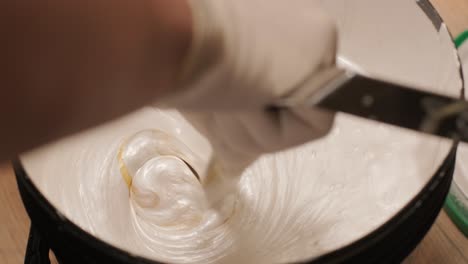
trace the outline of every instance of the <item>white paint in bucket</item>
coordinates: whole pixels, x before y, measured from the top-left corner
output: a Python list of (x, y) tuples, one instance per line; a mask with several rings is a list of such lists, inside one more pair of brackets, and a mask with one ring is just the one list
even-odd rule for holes
[[(128, 189), (119, 172), (116, 156), (121, 142), (136, 132), (146, 129), (158, 129), (174, 136), (183, 142), (206, 163), (210, 152), (209, 144), (175, 112), (167, 112), (146, 108), (114, 122), (36, 150), (22, 156), (26, 170), (43, 194), (68, 218), (92, 234), (115, 246), (134, 254), (162, 261), (207, 263), (219, 261), (220, 256), (229, 255), (232, 260), (254, 263), (288, 262), (321, 255), (353, 242), (369, 233), (396, 214), (427, 182), (448, 152), (451, 142), (339, 114), (336, 124), (329, 136), (295, 149), (263, 157), (248, 169), (242, 177), (240, 192), (235, 211), (227, 223), (216, 226), (208, 231), (192, 230), (172, 234), (139, 232), (148, 230), (164, 232), (141, 223), (130, 202)], [(414, 1), (400, 0), (390, 1), (378, 0), (328, 0), (323, 3), (339, 21), (341, 61), (356, 65), (367, 74), (412, 84), (445, 94), (457, 95), (461, 87), (455, 50), (445, 27), (439, 33)]]

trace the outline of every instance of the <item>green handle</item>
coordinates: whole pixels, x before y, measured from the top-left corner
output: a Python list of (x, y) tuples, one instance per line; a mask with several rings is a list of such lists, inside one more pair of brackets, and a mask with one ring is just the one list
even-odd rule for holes
[(466, 39), (468, 39), (468, 30), (467, 30), (463, 32), (457, 37), (456, 37), (454, 41), (456, 48), (458, 48), (463, 44)]

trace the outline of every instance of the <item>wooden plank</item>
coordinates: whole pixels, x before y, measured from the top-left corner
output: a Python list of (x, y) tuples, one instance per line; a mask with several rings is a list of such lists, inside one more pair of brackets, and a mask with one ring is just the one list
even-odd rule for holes
[(459, 230), (453, 223), (445, 212), (441, 213), (437, 222), (437, 224), (444, 233), (446, 237), (450, 240), (453, 246), (456, 247), (459, 252), (463, 255), (466, 260), (468, 260), (468, 238), (463, 235)]
[(463, 31), (468, 29), (468, 0), (430, 0), (438, 11), (446, 23), (451, 32), (455, 37)]
[[(435, 224), (419, 246), (407, 259), (404, 263), (406, 264), (429, 263), (468, 263), (468, 259), (461, 250), (468, 245), (468, 241), (466, 239), (454, 240), (454, 237), (461, 234), (450, 221), (445, 213), (441, 213)], [(449, 229), (452, 234), (448, 235)]]
[(3, 164), (4, 165), (0, 165), (0, 208), (3, 210), (0, 210), (0, 257), (1, 263), (22, 263), (24, 259), (24, 255), (29, 228), (29, 219), (25, 211), (17, 189), (16, 181), (11, 166)]

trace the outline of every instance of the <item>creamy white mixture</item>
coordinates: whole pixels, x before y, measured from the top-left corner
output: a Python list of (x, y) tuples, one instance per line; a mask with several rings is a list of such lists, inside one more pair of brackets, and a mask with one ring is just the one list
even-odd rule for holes
[[(326, 138), (280, 153), (264, 156), (245, 171), (235, 193), (213, 209), (209, 208), (201, 185), (186, 162), (202, 175), (211, 155), (210, 145), (177, 112), (162, 112), (156, 109), (147, 108), (114, 122), (23, 155), (22, 160), (33, 181), (59, 212), (95, 236), (130, 253), (161, 261), (185, 263), (211, 263), (215, 262), (256, 263), (288, 262), (318, 256), (337, 249), (367, 234), (385, 222), (406, 204), (426, 183), (448, 152), (450, 142), (338, 114), (334, 129)], [(324, 2), (339, 21), (341, 64), (357, 64), (362, 71), (396, 80), (417, 84), (446, 94), (457, 95), (461, 86), (452, 44), (445, 28), (437, 35), (431, 23), (413, 1), (401, 0), (390, 1), (364, 0), (329, 0)]]
[[(417, 193), (440, 163), (450, 144), (441, 144), (439, 139), (426, 137), (340, 115), (336, 126), (327, 138), (295, 149), (263, 157), (246, 171), (242, 177), (236, 197), (228, 197), (221, 211), (207, 209), (202, 187), (192, 172), (180, 158), (182, 151), (185, 158), (197, 167), (207, 163), (206, 153), (210, 153), (208, 144), (176, 113), (144, 108), (137, 113), (114, 123), (76, 137), (59, 142), (45, 149), (30, 154), (24, 158), (27, 169), (46, 197), (52, 201), (62, 213), (99, 238), (133, 253), (168, 262), (205, 263), (214, 262), (227, 255), (236, 261), (243, 257), (251, 263), (266, 263), (296, 260), (319, 255), (345, 245), (366, 234), (388, 219)], [(125, 158), (129, 174), (134, 177), (130, 190), (121, 173), (119, 157)], [(167, 141), (167, 135), (172, 137), (172, 144), (159, 144)], [(126, 147), (120, 156), (122, 145)]]

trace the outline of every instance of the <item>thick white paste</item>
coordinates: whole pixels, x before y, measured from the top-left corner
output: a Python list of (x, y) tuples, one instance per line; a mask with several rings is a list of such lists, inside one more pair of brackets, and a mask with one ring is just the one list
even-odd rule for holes
[[(235, 197), (227, 197), (220, 210), (208, 210), (201, 185), (182, 159), (190, 163), (195, 169), (203, 172), (211, 154), (209, 145), (178, 113), (146, 108), (114, 122), (23, 155), (22, 160), (33, 181), (59, 212), (95, 236), (130, 253), (161, 261), (187, 263), (209, 263), (213, 262), (258, 263), (287, 262), (318, 256), (348, 244), (367, 234), (385, 222), (406, 204), (425, 184), (448, 152), (450, 142), (342, 115), (337, 116), (336, 125), (326, 138), (280, 153), (264, 156), (245, 171), (241, 179)], [(460, 82), (453, 46), (444, 27), (439, 35), (414, 1), (340, 0), (323, 1), (339, 21), (341, 41), (340, 46), (341, 62), (346, 65), (355, 64), (364, 72), (418, 85), (454, 96), (459, 92)], [(169, 146), (154, 138), (149, 131), (162, 131), (174, 140)], [(122, 156), (125, 160), (127, 173), (133, 177), (130, 190), (122, 175)]]
[[(188, 167), (178, 159), (163, 155), (146, 161), (134, 175), (132, 189), (139, 189), (136, 194), (129, 190), (121, 175), (117, 157), (121, 144), (137, 132), (153, 128), (148, 122), (158, 123), (156, 128), (176, 137), (193, 150), (198, 145), (194, 154), (201, 155), (210, 151), (204, 139), (191, 130), (180, 115), (151, 109), (145, 109), (115, 123), (58, 143), (45, 150), (47, 154), (38, 151), (24, 158), (27, 170), (32, 172), (33, 180), (62, 213), (96, 236), (133, 253), (164, 261), (206, 263), (217, 260), (227, 254), (239, 261), (242, 256), (254, 263), (266, 263), (296, 260), (319, 255), (347, 244), (371, 231), (390, 217), (415, 195), (440, 163), (450, 144), (441, 144), (439, 139), (426, 137), (340, 115), (336, 126), (327, 138), (289, 151), (263, 157), (247, 170), (241, 179), (239, 191), (233, 209), (229, 204), (224, 212), (207, 211), (201, 186)], [(160, 197), (153, 200), (155, 192)]]

